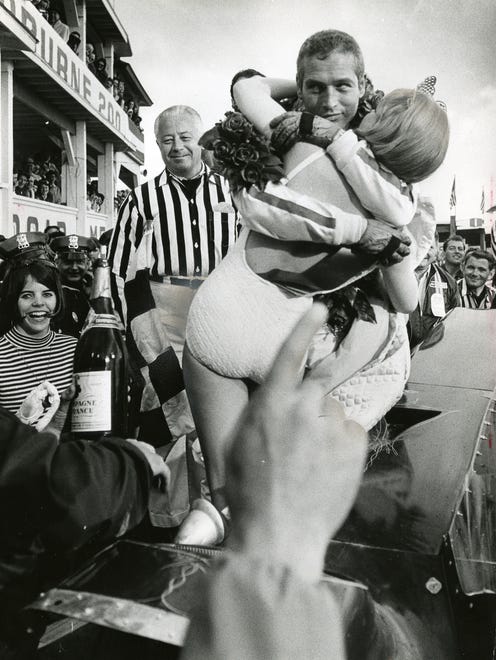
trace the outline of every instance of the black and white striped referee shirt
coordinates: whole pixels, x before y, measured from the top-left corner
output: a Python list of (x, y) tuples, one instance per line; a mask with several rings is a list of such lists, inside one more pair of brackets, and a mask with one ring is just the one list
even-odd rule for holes
[(131, 191), (119, 212), (111, 243), (109, 257), (113, 275), (125, 282), (130, 262), (146, 228), (153, 226), (152, 261), (149, 265), (151, 278), (167, 276), (194, 278), (205, 278), (220, 262), (236, 239), (237, 233), (237, 214), (233, 205), (226, 180), (205, 165), (199, 179), (195, 194), (188, 194), (188, 187), (166, 169), (159, 175)]

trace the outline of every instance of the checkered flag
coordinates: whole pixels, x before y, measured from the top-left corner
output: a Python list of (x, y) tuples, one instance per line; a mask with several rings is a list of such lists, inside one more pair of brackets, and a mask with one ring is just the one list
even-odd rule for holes
[(417, 91), (424, 93), (431, 96), (434, 96), (435, 90), (435, 85), (437, 81), (436, 76), (429, 76), (424, 79), (424, 81), (417, 85)]

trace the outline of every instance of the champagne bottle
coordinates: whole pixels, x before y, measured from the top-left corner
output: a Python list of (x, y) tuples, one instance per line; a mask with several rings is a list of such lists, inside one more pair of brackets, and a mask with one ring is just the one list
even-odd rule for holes
[(90, 301), (91, 308), (84, 328), (77, 344), (74, 360), (74, 370), (76, 385), (76, 393), (72, 406), (72, 431), (90, 439), (97, 439), (103, 436), (127, 437), (128, 377), (127, 353), (112, 302), (110, 290), (110, 269), (103, 249), (100, 258), (95, 261), (93, 283)]

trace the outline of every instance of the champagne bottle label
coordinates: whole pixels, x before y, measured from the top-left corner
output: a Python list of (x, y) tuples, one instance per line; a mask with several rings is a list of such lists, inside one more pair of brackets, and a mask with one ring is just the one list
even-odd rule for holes
[(80, 372), (75, 374), (76, 388), (76, 395), (73, 402), (72, 413), (72, 432), (106, 432), (112, 429), (111, 410), (111, 371), (91, 371), (89, 372)]

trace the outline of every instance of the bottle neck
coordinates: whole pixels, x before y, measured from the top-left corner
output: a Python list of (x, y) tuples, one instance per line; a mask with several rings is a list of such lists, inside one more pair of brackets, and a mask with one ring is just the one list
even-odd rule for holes
[(91, 306), (96, 314), (114, 314), (114, 310), (111, 296), (110, 279), (110, 269), (106, 258), (98, 258), (94, 265), (94, 275), (90, 301)]

